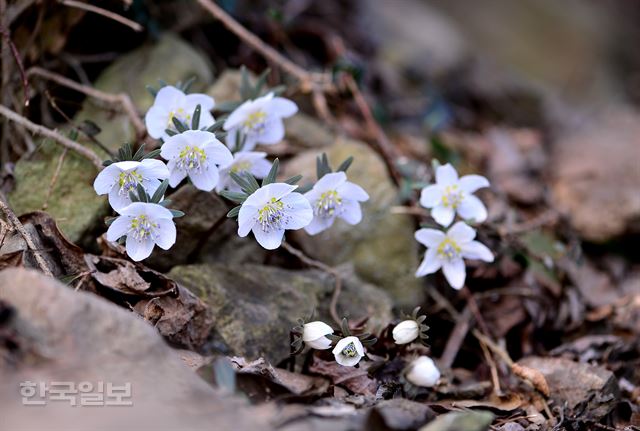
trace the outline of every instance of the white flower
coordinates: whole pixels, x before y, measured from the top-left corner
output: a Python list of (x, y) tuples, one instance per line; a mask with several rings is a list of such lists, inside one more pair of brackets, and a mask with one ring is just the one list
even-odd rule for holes
[(426, 356), (420, 356), (411, 362), (407, 370), (406, 377), (407, 381), (416, 386), (423, 387), (431, 387), (435, 385), (440, 378), (441, 374), (433, 360)]
[(359, 202), (365, 201), (369, 199), (369, 195), (359, 186), (353, 183), (347, 181), (347, 175), (343, 172), (337, 172), (324, 175), (313, 187), (311, 190), (304, 195), (310, 203), (313, 209), (314, 217), (311, 223), (304, 230), (312, 236), (322, 231), (331, 227), (337, 216), (352, 226), (360, 222), (362, 218), (362, 213)]
[(457, 172), (449, 163), (438, 167), (436, 171), (436, 184), (425, 187), (421, 193), (420, 204), (426, 208), (431, 208), (431, 215), (437, 223), (445, 227), (451, 224), (457, 212), (462, 219), (474, 221), (480, 223), (487, 219), (487, 210), (484, 204), (472, 194), (480, 188), (489, 187), (489, 182), (485, 177), (477, 175), (468, 175), (458, 178)]
[(334, 333), (332, 328), (324, 322), (319, 321), (315, 321), (304, 324), (302, 339), (304, 343), (312, 348), (320, 350), (325, 350), (331, 348), (331, 341), (325, 336)]
[(116, 241), (126, 234), (126, 253), (135, 261), (141, 261), (150, 255), (155, 245), (165, 250), (169, 249), (176, 241), (176, 228), (172, 219), (173, 215), (169, 210), (158, 204), (152, 203), (134, 202), (120, 211), (121, 215), (114, 220), (108, 228), (106, 236), (108, 241)]
[(279, 247), (282, 241), (285, 230), (295, 230), (300, 229), (309, 224), (313, 217), (313, 212), (309, 203), (302, 194), (293, 192), (298, 186), (282, 183), (273, 183), (262, 187), (249, 196), (242, 204), (238, 217), (238, 235), (245, 238), (251, 230), (260, 245), (266, 249), (275, 249)]
[(210, 112), (213, 108), (215, 103), (213, 98), (205, 94), (201, 94), (195, 93), (187, 95), (175, 87), (171, 86), (165, 86), (158, 91), (153, 104), (146, 114), (145, 118), (145, 122), (149, 135), (157, 139), (161, 138), (165, 140), (170, 136), (166, 133), (166, 129), (177, 131), (172, 120), (174, 117), (184, 123), (187, 127), (191, 127), (192, 116), (197, 105), (201, 105), (200, 123), (198, 128), (208, 127), (215, 123), (214, 118)]
[(266, 159), (267, 153), (261, 152), (246, 151), (234, 153), (234, 158), (231, 164), (225, 167), (220, 170), (220, 178), (216, 187), (216, 191), (226, 190), (240, 192), (241, 188), (230, 176), (231, 172), (239, 174), (243, 172), (249, 173), (259, 179), (266, 177), (269, 172), (272, 165), (271, 162)]
[(141, 162), (135, 161), (124, 161), (114, 163), (108, 166), (99, 173), (94, 182), (94, 189), (98, 195), (108, 194), (109, 203), (116, 212), (132, 203), (128, 193), (132, 191), (136, 194), (137, 184), (141, 184), (149, 195), (153, 195), (163, 179), (169, 178), (169, 171), (166, 165), (160, 160), (149, 159), (145, 159)]
[(416, 273), (417, 277), (431, 274), (442, 268), (444, 275), (451, 286), (456, 289), (462, 289), (466, 276), (466, 271), (463, 259), (477, 259), (492, 263), (494, 257), (491, 251), (481, 243), (473, 240), (476, 234), (474, 229), (460, 221), (456, 223), (445, 233), (439, 230), (422, 228), (415, 233), (416, 240), (426, 246), (427, 250), (424, 258)]
[(406, 344), (411, 342), (415, 340), (419, 335), (419, 326), (416, 321), (411, 319), (412, 320), (406, 320), (401, 322), (395, 326), (392, 332), (393, 337), (396, 344)]
[(161, 148), (161, 156), (168, 160), (168, 167), (170, 172), (169, 183), (171, 187), (176, 187), (187, 175), (191, 180), (197, 189), (211, 192), (217, 184), (219, 179), (218, 165), (225, 166), (230, 164), (233, 160), (232, 152), (217, 139), (213, 133), (203, 131), (189, 130), (171, 137), (167, 139)]
[(262, 97), (245, 102), (233, 111), (226, 120), (223, 127), (228, 133), (226, 141), (228, 147), (235, 150), (237, 135), (239, 131), (245, 140), (244, 146), (238, 150), (245, 151), (252, 150), (258, 144), (272, 145), (280, 142), (284, 136), (284, 125), (282, 119), (293, 115), (298, 111), (297, 104), (287, 99), (274, 96), (272, 92)]
[(354, 366), (359, 363), (359, 362), (364, 355), (364, 348), (360, 340), (354, 336), (349, 336), (340, 340), (332, 351), (336, 360), (340, 365), (347, 366)]

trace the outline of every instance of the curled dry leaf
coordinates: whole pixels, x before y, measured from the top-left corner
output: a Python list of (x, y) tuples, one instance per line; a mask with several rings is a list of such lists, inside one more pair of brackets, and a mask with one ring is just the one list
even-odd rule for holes
[(533, 368), (532, 368), (515, 363), (512, 366), (512, 370), (515, 375), (531, 383), (534, 387), (534, 388), (547, 397), (549, 397), (550, 393), (549, 386), (542, 372)]

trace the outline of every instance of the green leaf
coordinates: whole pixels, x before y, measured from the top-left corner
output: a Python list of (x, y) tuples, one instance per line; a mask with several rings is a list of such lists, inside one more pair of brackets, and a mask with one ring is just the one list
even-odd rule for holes
[(168, 199), (165, 199), (158, 203), (158, 204), (166, 208), (168, 208), (169, 204), (170, 206), (172, 202), (172, 200)]
[(185, 83), (181, 85), (181, 89), (184, 93), (188, 93), (191, 87), (197, 78), (197, 76), (193, 75), (185, 81)]
[(277, 157), (273, 162), (270, 170), (267, 176), (263, 179), (262, 184), (262, 186), (264, 186), (275, 182), (277, 176), (279, 165), (279, 160)]
[(287, 87), (283, 85), (282, 85), (271, 88), (268, 92), (273, 93), (274, 97), (280, 96), (285, 93), (285, 92), (287, 89)]
[(161, 149), (156, 149), (154, 150), (153, 150), (143, 156), (143, 159), (151, 159), (156, 157), (160, 155), (161, 151)]
[(129, 191), (129, 197), (132, 202), (139, 202), (140, 200), (133, 191)]
[(165, 133), (167, 133), (167, 135), (172, 136), (179, 134), (175, 131), (171, 129), (165, 129)]
[(223, 197), (229, 200), (237, 203), (241, 203), (245, 201), (248, 197), (246, 193), (227, 191), (229, 190), (224, 190), (219, 193), (222, 197)]
[(132, 147), (130, 143), (125, 143), (123, 147), (124, 148), (125, 160), (131, 160), (133, 156)]
[(177, 118), (176, 117), (172, 117), (172, 121), (177, 130), (181, 133), (184, 132), (188, 130), (187, 126), (183, 123)]
[(250, 99), (252, 95), (252, 91), (251, 86), (249, 80), (249, 75), (246, 67), (243, 65), (241, 68), (241, 83), (240, 92), (242, 100), (246, 100)]
[(230, 112), (234, 110), (238, 107), (244, 102), (240, 101), (227, 101), (215, 105), (215, 109), (216, 111), (225, 112)]
[(313, 184), (312, 183), (308, 183), (298, 187), (296, 190), (297, 193), (299, 193), (303, 194), (309, 191), (313, 188)]
[(223, 125), (226, 119), (226, 117), (222, 118), (220, 118), (212, 125), (207, 128), (206, 131), (210, 132), (214, 132), (221, 128), (222, 128)]
[(146, 90), (155, 98), (157, 95), (158, 91), (153, 87), (149, 85), (145, 85)]
[(259, 189), (260, 185), (252, 174), (248, 172), (243, 172), (242, 174), (246, 180), (249, 185), (250, 185), (252, 190), (251, 193), (253, 193)]
[(110, 226), (118, 217), (105, 217), (105, 224), (106, 226)]
[(249, 195), (253, 193), (253, 192), (258, 189), (254, 189), (252, 184), (246, 177), (239, 175), (238, 174), (234, 172), (230, 172), (230, 177), (240, 186), (243, 191), (244, 192)]
[(170, 211), (174, 218), (179, 218), (184, 216), (185, 214), (185, 213), (179, 210), (172, 209), (168, 210)]
[(263, 88), (265, 86), (266, 82), (267, 79), (270, 72), (270, 68), (266, 68), (260, 75), (257, 80), (253, 91), (252, 98), (254, 99), (260, 96)]
[(233, 208), (227, 213), (227, 217), (229, 218), (233, 218), (237, 217), (241, 208), (241, 206), (237, 206)]
[(138, 183), (137, 186), (137, 191), (141, 202), (149, 202), (149, 199), (147, 194), (142, 184)]
[(201, 106), (202, 105), (198, 104), (195, 109), (192, 117), (191, 128), (193, 130), (198, 130), (199, 128), (201, 112)]
[(133, 160), (136, 161), (140, 161), (142, 160), (144, 155), (144, 151), (145, 143), (142, 143), (139, 148), (133, 156)]
[(151, 199), (152, 204), (153, 203), (159, 203), (162, 198), (166, 192), (167, 189), (169, 184), (168, 178), (162, 181), (162, 182), (154, 193)]
[(296, 175), (284, 181), (286, 183), (292, 185), (296, 185), (303, 177), (302, 175)]
[(102, 164), (105, 168), (106, 167), (114, 163), (112, 160), (106, 160), (105, 161), (104, 160)]
[(337, 169), (337, 172), (343, 171), (341, 172), (346, 172), (354, 160), (353, 156), (351, 156), (344, 161), (343, 161)]

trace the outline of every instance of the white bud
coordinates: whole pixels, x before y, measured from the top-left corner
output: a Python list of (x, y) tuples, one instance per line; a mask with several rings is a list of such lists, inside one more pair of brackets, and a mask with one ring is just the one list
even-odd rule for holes
[(405, 320), (400, 323), (393, 329), (392, 333), (394, 340), (396, 344), (406, 344), (411, 342), (418, 338), (419, 334), (419, 327), (418, 323), (414, 320)]
[(407, 370), (406, 377), (407, 381), (416, 386), (425, 387), (431, 387), (435, 385), (440, 378), (441, 374), (433, 360), (426, 356), (421, 356), (411, 362)]
[(306, 345), (312, 348), (320, 350), (330, 349), (331, 345), (331, 341), (325, 336), (334, 333), (332, 328), (324, 322), (319, 321), (315, 321), (304, 324), (302, 339)]

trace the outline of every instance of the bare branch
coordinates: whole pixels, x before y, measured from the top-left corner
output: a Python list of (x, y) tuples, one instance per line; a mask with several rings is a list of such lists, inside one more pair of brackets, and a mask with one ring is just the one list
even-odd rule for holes
[(128, 27), (137, 32), (140, 32), (144, 30), (143, 26), (136, 22), (121, 16), (115, 13), (105, 9), (92, 5), (83, 2), (72, 0), (59, 0), (62, 4), (69, 7), (73, 7), (95, 13), (103, 16), (113, 20)]

